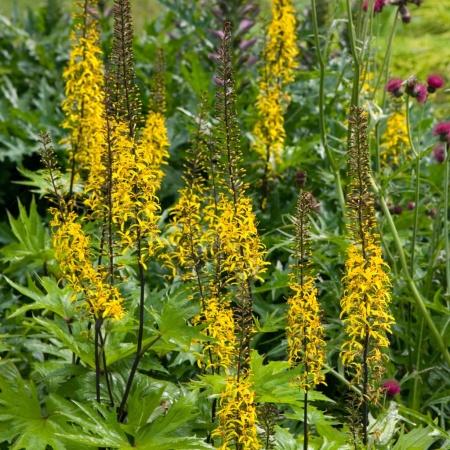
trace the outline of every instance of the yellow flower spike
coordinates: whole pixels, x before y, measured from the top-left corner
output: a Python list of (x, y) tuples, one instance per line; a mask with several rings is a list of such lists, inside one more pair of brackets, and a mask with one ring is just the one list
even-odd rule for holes
[(303, 192), (300, 197), (297, 204), (296, 231), (296, 252), (297, 264), (292, 266), (296, 271), (290, 275), (291, 281), (287, 284), (294, 293), (287, 301), (288, 307), (288, 325), (286, 330), (288, 347), (288, 359), (290, 364), (294, 366), (300, 363), (304, 365), (304, 372), (291, 381), (306, 392), (320, 383), (324, 383), (325, 378), (321, 371), (325, 360), (325, 352), (324, 329), (320, 320), (320, 307), (317, 298), (317, 290), (314, 286), (314, 280), (310, 266), (311, 240), (309, 232), (309, 220), (308, 216), (312, 211), (312, 205), (315, 201), (314, 197), (308, 192)]
[(93, 266), (90, 248), (90, 239), (84, 233), (80, 224), (75, 221), (79, 218), (75, 212), (69, 212), (65, 215), (55, 208), (50, 208), (49, 212), (53, 215), (51, 226), (55, 229), (52, 234), (55, 251), (55, 259), (59, 262), (63, 277), (71, 286), (74, 291), (72, 300), (75, 301), (79, 292), (84, 294), (86, 309), (97, 319), (101, 317), (119, 320), (123, 317), (124, 313), (122, 306), (123, 299), (117, 289), (109, 285), (106, 280), (106, 273), (100, 268)]
[(291, 0), (272, 0), (271, 8), (273, 17), (267, 33), (268, 41), (264, 53), (264, 66), (262, 70), (263, 75), (260, 81), (256, 107), (258, 111), (258, 119), (254, 127), (253, 133), (255, 138), (253, 149), (261, 155), (270, 173), (273, 171), (276, 165), (280, 163), (285, 138), (284, 121), (283, 115), (290, 100), (289, 95), (283, 92), (283, 88), (294, 79), (294, 71), (298, 64), (297, 58), (299, 53), (296, 43), (296, 30), (295, 11)]
[(343, 364), (348, 370), (353, 368), (353, 383), (362, 385), (362, 410), (363, 444), (367, 445), (368, 433), (368, 403), (371, 398), (376, 398), (378, 394), (372, 386), (379, 384), (383, 371), (383, 367), (388, 357), (380, 351), (390, 344), (385, 334), (392, 332), (391, 325), (395, 323), (393, 317), (389, 313), (389, 305), (391, 300), (389, 278), (386, 272), (387, 264), (383, 262), (379, 240), (379, 236), (375, 233), (376, 223), (374, 212), (374, 199), (371, 191), (369, 149), (367, 137), (367, 118), (363, 109), (355, 106), (349, 121), (350, 136), (348, 160), (350, 167), (349, 175), (352, 180), (350, 185), (351, 191), (348, 196), (347, 206), (351, 243), (348, 248), (343, 281), (344, 289), (341, 301), (341, 317), (345, 328), (346, 340), (342, 345), (340, 356)]
[[(71, 190), (76, 176), (81, 174), (85, 176), (92, 169), (96, 170), (101, 164), (101, 156), (104, 143), (103, 131), (104, 101), (104, 82), (102, 54), (99, 44), (98, 22), (93, 15), (84, 10), (84, 3), (77, 2), (76, 10), (84, 12), (74, 14), (74, 20), (80, 21), (77, 32), (73, 31), (71, 37), (73, 44), (68, 65), (63, 73), (65, 84), (65, 94), (66, 98), (62, 103), (62, 109), (65, 115), (65, 119), (61, 125), (65, 129), (69, 131), (69, 136), (62, 141), (70, 144), (71, 162), (72, 169)], [(90, 9), (97, 7), (96, 1), (92, 0), (87, 4)], [(78, 33), (82, 37), (77, 37)]]
[(400, 163), (400, 158), (404, 153), (408, 158), (412, 158), (409, 150), (409, 143), (407, 126), (406, 121), (406, 113), (402, 107), (402, 105), (398, 105), (388, 118), (386, 125), (386, 129), (382, 137), (382, 144), (381, 159), (384, 166), (385, 166), (390, 162), (398, 166)]
[(252, 389), (251, 374), (249, 371), (246, 376), (237, 380), (235, 375), (231, 375), (226, 378), (226, 385), (224, 390), (221, 394), (217, 416), (219, 421), (219, 425), (217, 429), (213, 431), (212, 436), (218, 436), (221, 440), (221, 444), (220, 449), (226, 450), (232, 447), (237, 441), (241, 446), (242, 450), (257, 450), (263, 448), (258, 438), (256, 424), (257, 426), (257, 418), (255, 400), (255, 394)]

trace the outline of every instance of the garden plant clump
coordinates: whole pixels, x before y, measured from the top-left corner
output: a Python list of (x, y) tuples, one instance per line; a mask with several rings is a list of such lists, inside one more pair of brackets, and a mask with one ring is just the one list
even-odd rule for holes
[[(361, 449), (402, 450), (450, 449), (450, 266), (449, 187), (450, 107), (446, 96), (450, 51), (411, 69), (412, 53), (398, 51), (431, 16), (432, 30), (441, 39), (444, 18), (430, 6), (432, 0), (272, 0), (265, 2), (245, 0), (160, 0), (159, 13), (142, 21), (146, 6), (136, 0), (77, 0), (71, 5), (49, 0), (44, 7), (0, 17), (0, 118), (2, 177), (0, 345), (0, 449), (58, 450), (107, 449), (255, 449)], [(132, 21), (140, 16), (138, 33)]]

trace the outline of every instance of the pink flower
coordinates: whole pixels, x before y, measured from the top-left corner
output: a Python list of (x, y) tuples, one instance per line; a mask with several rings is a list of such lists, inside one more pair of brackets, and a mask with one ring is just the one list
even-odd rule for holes
[[(386, 4), (386, 0), (375, 0), (374, 4), (373, 5), (373, 9), (374, 13), (378, 13), (382, 11), (383, 8)], [(368, 0), (364, 0), (363, 5), (363, 11), (367, 11), (368, 7)]]
[(428, 76), (427, 81), (428, 86), (427, 89), (429, 93), (433, 93), (439, 88), (443, 87), (444, 83), (444, 81), (442, 77), (436, 74), (432, 74)]
[(441, 146), (438, 146), (434, 149), (433, 154), (434, 157), (438, 163), (444, 163), (446, 156), (445, 148), (442, 144)]
[(392, 93), (395, 97), (399, 97), (403, 95), (402, 87), (403, 83), (403, 80), (399, 78), (395, 78), (393, 79), (392, 79), (387, 83), (386, 88), (387, 92)]
[(415, 208), (415, 202), (412, 201), (408, 203), (408, 210), (414, 210)]
[(426, 101), (427, 97), (427, 87), (423, 84), (418, 83), (414, 88), (414, 93), (413, 97), (417, 100), (418, 103), (423, 103)]
[(374, 12), (377, 13), (377, 12), (381, 12), (383, 8), (386, 4), (386, 0), (375, 0), (374, 8)]
[(395, 380), (389, 380), (384, 382), (382, 386), (386, 391), (387, 395), (392, 397), (400, 393), (400, 384)]
[(450, 138), (450, 122), (441, 122), (436, 125), (434, 129), (434, 135), (439, 136), (441, 142), (449, 142)]

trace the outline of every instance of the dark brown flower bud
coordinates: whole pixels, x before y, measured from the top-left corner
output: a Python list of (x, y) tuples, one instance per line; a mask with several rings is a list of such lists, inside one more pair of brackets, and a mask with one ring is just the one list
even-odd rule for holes
[(300, 170), (300, 171), (297, 172), (295, 176), (297, 185), (299, 188), (303, 188), (306, 184), (307, 179), (307, 175), (305, 171)]

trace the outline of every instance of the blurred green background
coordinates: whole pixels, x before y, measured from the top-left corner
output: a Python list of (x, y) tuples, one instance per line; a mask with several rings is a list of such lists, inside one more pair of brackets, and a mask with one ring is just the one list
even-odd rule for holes
[[(142, 30), (145, 23), (147, 23), (155, 18), (164, 7), (156, 0), (132, 0), (134, 21), (138, 32)], [(29, 7), (34, 8), (46, 5), (46, 0), (4, 0), (0, 2), (0, 15), (10, 16), (10, 14), (15, 12), (21, 15)], [(72, 0), (60, 0), (62, 4), (66, 7), (68, 11), (71, 10), (74, 3)], [(106, 0), (106, 6), (112, 6), (113, 2), (112, 0)]]

